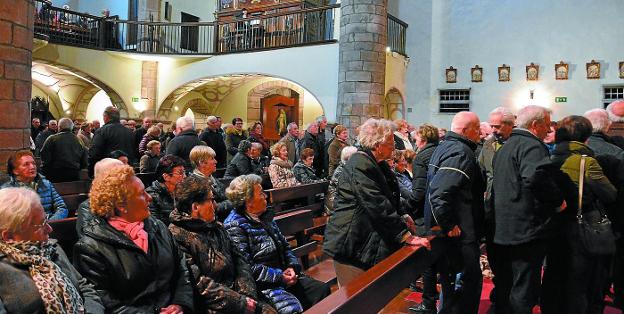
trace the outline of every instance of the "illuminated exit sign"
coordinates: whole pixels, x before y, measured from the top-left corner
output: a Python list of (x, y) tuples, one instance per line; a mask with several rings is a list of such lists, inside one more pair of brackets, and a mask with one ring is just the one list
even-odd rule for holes
[(555, 102), (558, 103), (563, 103), (567, 102), (567, 97), (555, 97)]

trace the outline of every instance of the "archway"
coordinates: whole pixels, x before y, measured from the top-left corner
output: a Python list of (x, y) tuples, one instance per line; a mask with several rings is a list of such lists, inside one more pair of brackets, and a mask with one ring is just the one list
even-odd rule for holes
[(390, 120), (403, 119), (405, 118), (405, 111), (404, 100), (402, 95), (398, 89), (392, 87), (386, 94), (384, 101), (384, 117)]

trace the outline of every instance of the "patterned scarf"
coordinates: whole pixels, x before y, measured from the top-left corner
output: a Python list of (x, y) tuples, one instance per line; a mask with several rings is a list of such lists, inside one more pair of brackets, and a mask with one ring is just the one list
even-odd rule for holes
[(43, 243), (22, 241), (16, 242), (4, 242), (0, 241), (0, 253), (5, 254), (13, 264), (27, 266), (30, 274), (39, 292), (44, 303), (46, 313), (85, 313), (83, 301), (77, 289), (58, 265), (50, 260), (56, 255), (55, 245), (48, 242)]

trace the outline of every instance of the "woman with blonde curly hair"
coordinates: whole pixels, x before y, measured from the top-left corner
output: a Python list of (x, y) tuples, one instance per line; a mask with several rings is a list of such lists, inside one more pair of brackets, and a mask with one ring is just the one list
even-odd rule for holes
[(189, 273), (183, 256), (165, 225), (151, 216), (148, 208), (151, 198), (145, 191), (143, 184), (130, 166), (118, 166), (111, 169), (105, 174), (94, 179), (90, 192), (90, 204), (92, 213), (100, 218), (96, 224), (90, 224), (83, 227), (84, 235), (74, 247), (74, 263), (79, 272), (92, 283), (102, 300), (107, 312), (168, 313), (180, 313), (193, 310), (193, 291), (189, 279)]
[(293, 166), (292, 162), (288, 158), (288, 153), (287, 144), (284, 142), (279, 142), (271, 147), (272, 159), (268, 168), (268, 172), (270, 177), (273, 188), (284, 188), (299, 185), (299, 183), (296, 179), (292, 170)]

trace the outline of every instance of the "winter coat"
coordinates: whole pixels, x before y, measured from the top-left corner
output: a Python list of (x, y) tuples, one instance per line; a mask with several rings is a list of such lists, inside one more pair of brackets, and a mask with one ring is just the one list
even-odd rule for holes
[(611, 143), (609, 137), (601, 133), (593, 133), (588, 140), (587, 146), (593, 150), (596, 156), (605, 155), (611, 155), (615, 157), (624, 162), (624, 150), (615, 145)]
[(300, 154), (299, 147), (300, 143), (298, 138), (296, 138), (289, 134), (288, 134), (283, 137), (279, 141), (286, 144), (288, 152), (288, 158), (291, 162), (293, 165), (298, 161), (299, 157), (299, 152)]
[(233, 178), (237, 177), (241, 175), (253, 174), (261, 174), (262, 170), (261, 166), (257, 164), (253, 163), (251, 158), (245, 154), (241, 152), (236, 154), (227, 167), (223, 178)]
[(325, 209), (327, 214), (329, 214), (333, 211), (334, 207), (334, 201), (339, 180), (343, 172), (344, 162), (341, 161), (334, 171), (329, 183), (327, 193), (325, 200)]
[(252, 143), (258, 143), (262, 144), (263, 149), (262, 147), (261, 155), (265, 157), (269, 157), (270, 155), (268, 144), (262, 134), (257, 134), (253, 132), (250, 132), (247, 140)]
[(273, 188), (284, 188), (299, 185), (299, 183), (296, 179), (292, 169), (293, 167), (292, 163), (288, 160), (284, 161), (278, 157), (273, 157), (270, 164), (268, 168), (268, 172), (270, 177)]
[(240, 213), (245, 210), (241, 208), (232, 211), (225, 221), (225, 227), (233, 242), (237, 245), (245, 260), (251, 267), (251, 271), (257, 286), (258, 291), (276, 308), (279, 313), (287, 313), (302, 312), (302, 306), (294, 295), (286, 291), (286, 287), (283, 281), (283, 271), (292, 267), (298, 275), (302, 267), (290, 248), (290, 246), (280, 231), (276, 223), (272, 219), (272, 212), (265, 212), (258, 221), (254, 220), (247, 215)]
[(327, 149), (328, 155), (328, 175), (330, 178), (333, 174), (336, 168), (340, 164), (341, 160), (340, 156), (343, 148), (347, 146), (347, 143), (335, 137), (331, 142)]
[(169, 218), (171, 212), (174, 208), (174, 198), (164, 185), (164, 184), (156, 180), (151, 183), (153, 184), (144, 190), (152, 197), (152, 201), (149, 205), (149, 209), (152, 216), (162, 221), (167, 227), (170, 223)]
[(205, 179), (212, 190), (214, 199), (217, 204), (215, 209), (216, 219), (222, 223), (229, 214), (233, 207), (233, 206), (230, 200), (228, 200), (225, 194), (225, 186), (218, 180), (217, 180), (212, 176), (206, 177), (199, 171), (196, 168), (191, 175)]
[[(45, 313), (43, 300), (31, 276), (24, 265), (17, 265), (5, 255), (0, 253), (0, 278), (2, 278), (2, 283), (0, 286), (0, 313), (26, 313), (41, 314)], [(62, 272), (66, 275), (80, 294), (83, 300), (86, 313), (104, 313), (104, 308), (98, 295), (91, 284), (77, 272), (61, 247), (56, 244), (56, 240), (50, 240), (51, 244), (55, 246), (56, 253), (50, 260), (59, 267)]]
[(149, 242), (147, 254), (123, 233), (115, 229), (107, 222), (102, 220), (99, 224), (85, 226), (84, 235), (74, 247), (74, 264), (77, 270), (88, 280), (93, 284), (105, 307), (107, 313), (158, 313), (161, 308), (174, 304), (182, 306), (185, 312), (192, 312), (193, 306), (193, 287), (189, 280), (190, 276), (185, 260), (184, 255), (180, 252), (174, 239), (163, 223), (152, 217), (148, 217), (144, 222), (144, 229), (148, 235)]
[(316, 175), (315, 170), (305, 164), (301, 160), (293, 167), (292, 171), (297, 181), (303, 184), (307, 184), (317, 182), (322, 180)]
[(525, 129), (515, 128), (512, 132), (510, 137), (494, 156), (493, 164), (492, 199), (495, 218), (495, 229), (494, 242), (501, 245), (517, 245), (549, 237), (552, 231), (548, 223), (556, 212), (556, 208), (561, 205), (564, 199), (559, 188), (552, 179), (554, 171), (559, 172), (558, 167), (554, 167), (550, 161), (548, 150), (541, 140)]
[(198, 138), (204, 142), (215, 151), (216, 155), (217, 164), (217, 168), (225, 168), (227, 164), (227, 153), (226, 146), (225, 142), (221, 133), (216, 130), (205, 129)]
[(456, 226), (460, 227), (461, 233), (459, 240), (463, 243), (476, 243), (481, 237), (483, 217), (483, 192), (485, 188), (476, 160), (474, 153), (477, 145), (462, 135), (450, 131), (446, 133), (445, 141), (439, 144), (431, 157), (427, 176), (429, 184), (426, 196), (424, 213), (426, 231), (435, 226), (439, 226), (445, 234)]
[(324, 167), (324, 147), (320, 142), (317, 135), (313, 135), (307, 131), (306, 131), (301, 143), (300, 152), (306, 148), (310, 148), (314, 150), (314, 160), (312, 166), (315, 172), (316, 176), (320, 178), (325, 176), (323, 175)]
[(420, 218), (424, 218), (424, 210), (425, 198), (427, 187), (427, 174), (431, 157), (438, 145), (438, 143), (427, 143), (417, 154), (412, 164), (413, 177), (412, 182), (412, 190), (410, 202), (413, 209), (414, 219)]
[(89, 151), (90, 167), (100, 160), (107, 157), (112, 152), (116, 150), (120, 150), (128, 154), (130, 164), (135, 163), (135, 150), (136, 150), (132, 131), (119, 123), (119, 121), (110, 121), (95, 132)]
[(200, 313), (245, 313), (247, 309), (247, 298), (257, 299), (256, 287), (249, 266), (237, 247), (232, 241), (221, 223), (217, 222), (208, 223), (202, 220), (192, 218), (175, 210), (171, 213), (171, 222), (169, 229), (180, 248), (185, 254), (187, 264), (192, 276), (192, 282), (195, 288), (195, 312)]
[(139, 156), (143, 156), (147, 149), (147, 145), (150, 141), (154, 140), (158, 141), (159, 139), (160, 138), (156, 136), (152, 136), (148, 134), (145, 134), (140, 141), (138, 145), (138, 150)]
[(334, 210), (331, 214), (326, 226), (323, 248), (323, 252), (339, 262), (367, 270), (384, 259), (401, 247), (403, 241), (410, 235), (403, 218), (398, 214), (396, 209), (400, 207), (400, 194), (398, 184), (386, 162), (377, 163), (370, 151), (363, 151), (359, 150), (347, 161), (343, 168), (343, 172), (339, 179), (334, 204)]
[(92, 135), (91, 133), (87, 133), (80, 130), (77, 135), (78, 137), (81, 141), (83, 145), (87, 150), (89, 149), (91, 145)]
[(181, 133), (175, 136), (169, 143), (166, 149), (166, 154), (169, 154), (177, 156), (185, 160), (185, 169), (189, 170), (191, 169), (190, 158), (190, 152), (192, 149), (194, 147), (201, 144), (199, 139), (194, 130), (189, 130)]
[(491, 193), (492, 189), (493, 171), (493, 161), (494, 155), (498, 149), (499, 149), (503, 146), (496, 137), (492, 136), (492, 137), (485, 141), (477, 159), (480, 170), (482, 174), (482, 177), (486, 179), (486, 191), (484, 199), (485, 212), (485, 216), (487, 220), (493, 221), (493, 214), (492, 209), (490, 205)]
[(139, 165), (140, 173), (151, 173), (155, 172), (160, 159), (160, 156), (154, 155), (152, 155), (150, 151), (146, 151), (142, 157), (141, 157)]
[(12, 187), (27, 187), (36, 191), (40, 198), (42, 206), (49, 220), (56, 220), (63, 219), (68, 217), (68, 210), (66, 205), (63, 200), (54, 187), (52, 183), (41, 174), (37, 174), (37, 176), (32, 184), (26, 184), (17, 180), (15, 177), (11, 176), (8, 182), (4, 183), (1, 188)]
[[(134, 145), (134, 149), (133, 153), (139, 156), (143, 154), (143, 152), (141, 152), (141, 144), (143, 140), (147, 134), (148, 129), (147, 129), (142, 126), (142, 127), (138, 128), (133, 131)], [(145, 142), (146, 146), (147, 142)]]
[(409, 137), (409, 133), (406, 139), (402, 134), (400, 134), (397, 130), (394, 134), (395, 146), (395, 150), (404, 150), (408, 149), (410, 150), (414, 150), (414, 146), (412, 144), (410, 136)]
[(45, 173), (54, 169), (65, 169), (76, 170), (85, 169), (87, 166), (87, 150), (76, 135), (69, 131), (62, 131), (49, 137), (42, 146), (40, 153), (42, 164), (42, 171)]
[(46, 129), (42, 131), (33, 139), (35, 143), (37, 152), (38, 154), (49, 136), (56, 134), (56, 132), (48, 128), (46, 128)]
[(244, 140), (248, 138), (248, 134), (246, 131), (242, 130), (239, 132), (234, 129), (229, 129), (226, 133), (225, 141), (227, 152), (227, 163), (229, 164), (234, 157), (238, 152), (238, 148), (240, 141)]

